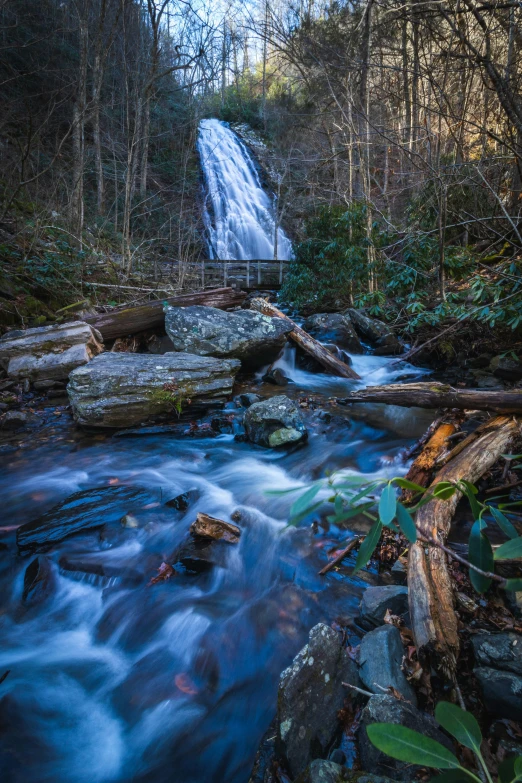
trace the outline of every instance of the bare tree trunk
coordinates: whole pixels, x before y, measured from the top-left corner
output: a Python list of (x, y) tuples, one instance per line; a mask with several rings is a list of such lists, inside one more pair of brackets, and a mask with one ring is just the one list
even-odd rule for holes
[(78, 19), (79, 49), (79, 63), (77, 89), (73, 109), (73, 127), (72, 136), (73, 158), (73, 178), (71, 202), (71, 225), (73, 232), (78, 238), (81, 246), (84, 217), (84, 181), (85, 159), (85, 127), (87, 84), (88, 50), (88, 28), (85, 7), (77, 7)]

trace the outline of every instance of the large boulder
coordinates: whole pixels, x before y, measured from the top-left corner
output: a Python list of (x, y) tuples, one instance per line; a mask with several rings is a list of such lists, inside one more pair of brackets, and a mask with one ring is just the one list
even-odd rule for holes
[(373, 774), (386, 776), (395, 780), (410, 781), (416, 779), (421, 767), (393, 759), (380, 751), (371, 743), (367, 734), (367, 726), (373, 723), (391, 723), (405, 726), (441, 743), (450, 750), (454, 751), (452, 744), (447, 737), (440, 730), (435, 720), (409, 703), (388, 695), (375, 695), (370, 699), (362, 712), (357, 736), (358, 740), (361, 766), (366, 770), (371, 770)]
[(373, 586), (366, 588), (363, 594), (360, 606), (360, 610), (361, 618), (365, 626), (377, 626), (383, 623), (385, 614), (388, 610), (395, 615), (402, 615), (408, 611), (408, 591), (407, 587), (398, 585), (385, 585), (381, 586)]
[(338, 633), (324, 624), (319, 624), (310, 631), (308, 644), (298, 653), (293, 662), (281, 675), (279, 690), (276, 744), (276, 754), (285, 760), (292, 778), (296, 777), (316, 758), (326, 757), (339, 737), (341, 730), (338, 713), (343, 708), (346, 692), (342, 682), (358, 685), (359, 681), (356, 665), (343, 648)]
[(101, 335), (96, 329), (81, 321), (59, 325), (48, 326), (10, 332), (0, 339), (0, 363), (7, 371), (9, 376), (17, 380), (27, 378), (33, 381), (66, 379), (73, 369), (84, 365), (103, 350), (103, 341)]
[(307, 431), (298, 408), (286, 395), (280, 395), (252, 404), (246, 411), (244, 417), (244, 425), (247, 438), (252, 442), (262, 446), (273, 448), (291, 443), (295, 443), (307, 440)]
[(286, 341), (286, 336), (292, 328), (288, 321), (281, 318), (272, 318), (251, 310), (240, 310), (233, 312), (227, 312), (210, 307), (197, 305), (188, 307), (170, 307), (166, 310), (165, 321), (165, 328), (176, 350), (203, 356), (240, 359), (245, 365), (258, 366), (275, 359)]
[(112, 486), (79, 491), (67, 498), (33, 521), (24, 524), (17, 529), (16, 536), (19, 549), (23, 553), (40, 549), (59, 542), (71, 535), (103, 526), (120, 522), (121, 518), (127, 513), (144, 507), (154, 502), (155, 498), (143, 490), (125, 486)]
[(401, 343), (391, 328), (379, 320), (371, 318), (362, 311), (350, 308), (345, 311), (343, 315), (351, 321), (355, 330), (362, 338), (375, 346), (375, 353), (379, 355), (392, 355), (401, 353), (403, 348)]
[(79, 424), (99, 428), (114, 428), (127, 427), (155, 419), (159, 416), (175, 418), (188, 411), (192, 412), (222, 404), (232, 392), (234, 377), (241, 364), (236, 360), (226, 360), (181, 353), (168, 353), (158, 357), (152, 355), (127, 353), (106, 353), (98, 356), (88, 364), (73, 371), (67, 389), (74, 417)]
[(382, 688), (392, 687), (404, 696), (407, 700), (416, 705), (417, 701), (415, 691), (407, 680), (402, 670), (402, 662), (404, 651), (399, 631), (394, 625), (384, 625), (366, 634), (363, 638), (360, 646), (359, 659), (360, 668), (359, 673), (361, 680), (368, 690), (374, 693), (382, 693)]
[(323, 343), (332, 343), (342, 349), (351, 353), (362, 354), (364, 350), (362, 345), (349, 317), (339, 314), (320, 313), (307, 318), (303, 325), (303, 329), (316, 339)]

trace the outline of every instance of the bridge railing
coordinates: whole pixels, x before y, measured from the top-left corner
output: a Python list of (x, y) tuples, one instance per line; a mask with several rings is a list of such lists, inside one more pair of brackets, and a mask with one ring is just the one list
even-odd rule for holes
[(221, 282), (226, 287), (232, 279), (244, 282), (243, 287), (249, 288), (264, 285), (281, 286), (285, 277), (290, 262), (285, 260), (263, 259), (239, 260), (234, 259), (222, 260), (212, 259), (201, 262), (201, 275), (203, 288), (211, 282)]

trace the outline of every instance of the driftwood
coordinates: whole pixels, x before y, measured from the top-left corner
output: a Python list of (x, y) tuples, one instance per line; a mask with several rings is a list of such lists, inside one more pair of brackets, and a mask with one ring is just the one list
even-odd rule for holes
[(500, 413), (522, 413), (522, 390), (504, 391), (495, 391), (471, 389), (456, 389), (446, 384), (435, 382), (421, 382), (408, 384), (395, 384), (371, 387), (358, 391), (351, 392), (347, 397), (337, 401), (342, 404), (365, 402), (383, 403), (407, 407), (436, 408), (457, 408), (465, 410), (488, 410)]
[[(460, 647), (450, 576), (448, 571), (446, 554), (439, 548), (418, 541), (410, 547), (408, 565), (409, 606), (413, 635), (419, 658), (425, 665), (432, 666), (447, 680), (454, 681), (457, 659)], [(496, 461), (502, 453), (508, 449), (519, 431), (519, 421), (509, 417), (498, 417), (494, 428), (490, 426), (438, 473), (431, 486), (441, 481), (455, 482), (465, 480), (475, 483)], [(416, 523), (419, 532), (428, 538), (435, 537), (443, 545), (449, 533), (451, 520), (462, 494), (457, 490), (449, 500), (433, 498), (417, 512)]]
[(360, 536), (355, 536), (342, 551), (323, 567), (318, 573), (320, 575), (324, 575), (328, 573), (336, 566), (342, 562), (342, 561), (359, 542), (360, 540)]
[(151, 301), (137, 306), (117, 308), (106, 313), (86, 316), (84, 320), (100, 331), (104, 340), (108, 340), (163, 326), (164, 322), (164, 303), (167, 302), (171, 306), (182, 306), (203, 305), (223, 309), (230, 309), (241, 305), (246, 297), (245, 293), (229, 288), (217, 288), (194, 293), (185, 294), (161, 300)]
[(274, 306), (265, 300), (257, 298), (250, 302), (250, 307), (263, 314), (271, 316), (285, 319), (292, 324), (292, 331), (287, 335), (306, 352), (315, 358), (321, 365), (334, 374), (341, 377), (353, 379), (360, 379), (360, 376), (349, 366), (337, 358), (321, 344)]
[[(405, 478), (423, 487), (427, 487), (430, 481), (438, 459), (442, 453), (446, 451), (449, 438), (457, 432), (464, 415), (456, 415), (448, 414), (444, 419), (438, 420), (438, 424), (407, 472)], [(401, 494), (401, 500), (406, 503), (411, 502), (416, 493), (412, 490), (404, 489)]]

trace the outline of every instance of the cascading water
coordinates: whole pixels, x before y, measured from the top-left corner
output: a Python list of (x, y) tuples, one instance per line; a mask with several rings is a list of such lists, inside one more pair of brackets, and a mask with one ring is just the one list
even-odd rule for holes
[(206, 223), (213, 257), (224, 260), (278, 259), (289, 260), (292, 250), (290, 241), (280, 226), (277, 232), (277, 249), (275, 239), (276, 228), (275, 205), (261, 185), (253, 160), (242, 142), (225, 124), (216, 119), (201, 120), (199, 132), (198, 148), (207, 186)]

